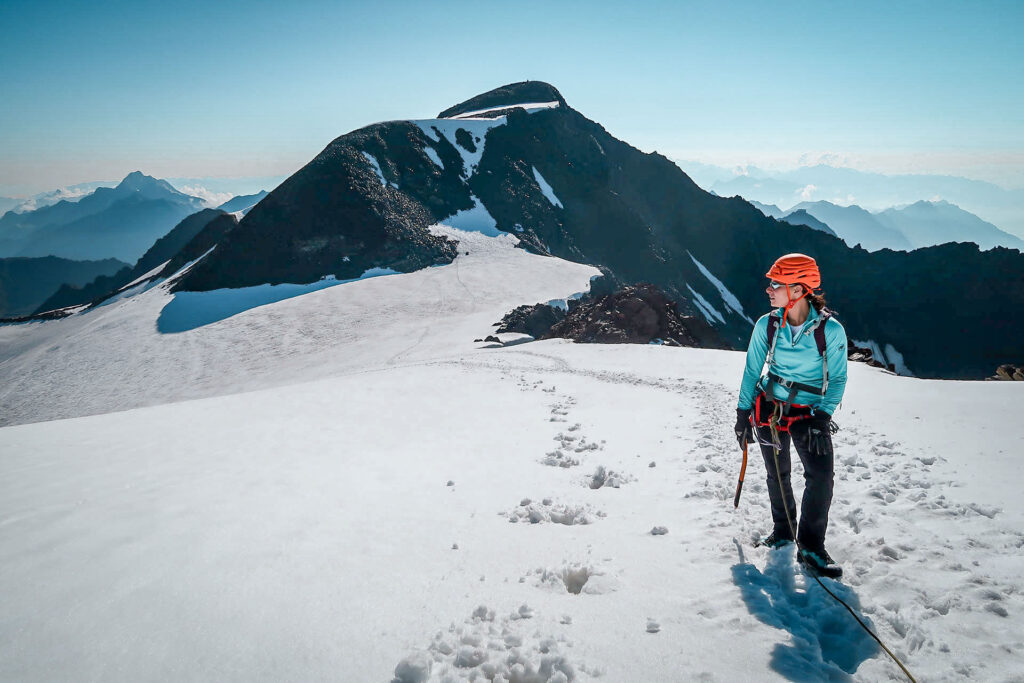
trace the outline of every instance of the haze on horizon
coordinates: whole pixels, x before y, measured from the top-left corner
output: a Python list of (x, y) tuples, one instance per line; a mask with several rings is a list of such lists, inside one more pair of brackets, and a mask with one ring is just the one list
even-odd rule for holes
[(887, 173), (937, 173), (981, 179), (1008, 187), (1024, 187), (1024, 45), (1019, 39), (1024, 3), (868, 2), (822, 9), (818, 3), (694, 2), (582, 3), (490, 5), (445, 0), (426, 7), (413, 3), (301, 2), (286, 7), (268, 2), (201, 4), (192, 0), (174, 4), (115, 1), (99, 5), (75, 1), (58, 6), (13, 0), (0, 4), (0, 64), (4, 64), (0, 124), (0, 196), (21, 196), (82, 182), (120, 178), (136, 168), (157, 177), (249, 177), (291, 174), (338, 136), (376, 121), (433, 116), (443, 108), (502, 84), (529, 79), (544, 80), (558, 88), (573, 107), (607, 127), (612, 134), (646, 151), (723, 166), (789, 167), (819, 162)]

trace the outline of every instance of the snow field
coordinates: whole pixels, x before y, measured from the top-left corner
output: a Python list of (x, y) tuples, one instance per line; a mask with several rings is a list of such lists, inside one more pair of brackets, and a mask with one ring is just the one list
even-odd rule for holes
[[(420, 360), (458, 358), (474, 347), (471, 342), (513, 307), (587, 290), (596, 268), (533, 255), (514, 247), (518, 240), (507, 233), (495, 238), (437, 225), (432, 230), (460, 240), (459, 257), (447, 266), (338, 285), (337, 281), (170, 295), (165, 284), (86, 313), (53, 322), (0, 325), (0, 426), (88, 415), (288, 384)], [(160, 334), (159, 321), (168, 310), (189, 321), (226, 303), (235, 305), (236, 314), (202, 326), (170, 334)], [(307, 293), (266, 305), (279, 289)]]
[[(155, 321), (173, 297), (160, 286), (56, 323), (0, 326), (0, 403), (8, 425), (0, 434), (0, 679), (447, 680), (568, 681), (901, 680), (902, 675), (838, 604), (794, 567), (792, 549), (752, 549), (749, 541), (771, 529), (762, 465), (752, 452), (739, 510), (731, 505), (741, 458), (731, 432), (743, 354), (671, 347), (578, 345), (558, 340), (505, 346), (471, 343), (512, 307), (583, 291), (595, 269), (513, 250), (514, 238), (450, 231), (462, 240), (454, 264), (331, 287), (251, 309), (187, 332), (160, 334)], [(828, 548), (847, 570), (843, 583), (828, 584), (864, 616), (921, 680), (1019, 680), (1024, 617), (1019, 557), (1024, 541), (1024, 510), (1019, 501), (1019, 435), (1007, 433), (1023, 390), (1011, 383), (932, 382), (896, 377), (855, 363), (838, 421), (836, 483)], [(794, 487), (800, 495), (800, 465), (794, 464)]]

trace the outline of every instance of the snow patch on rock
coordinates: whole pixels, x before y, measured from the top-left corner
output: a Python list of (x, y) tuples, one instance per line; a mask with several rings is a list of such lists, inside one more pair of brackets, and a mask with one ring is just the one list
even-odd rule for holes
[(709, 323), (714, 324), (715, 319), (724, 325), (725, 322), (724, 317), (700, 294), (687, 283), (687, 287), (692, 294), (694, 303)]
[(390, 186), (397, 188), (398, 184), (391, 182), (389, 183), (384, 176), (378, 161), (375, 156), (365, 151), (361, 152), (369, 163), (382, 183), (382, 186)]
[(543, 193), (550, 203), (558, 208), (564, 208), (561, 202), (555, 194), (552, 188), (549, 184), (535, 167), (531, 167), (535, 179)]
[(497, 228), (496, 221), (487, 210), (482, 203), (475, 195), (470, 195), (475, 204), (472, 208), (460, 211), (442, 220), (441, 223), (464, 231), (478, 232), (490, 237), (495, 237), (505, 234)]
[(882, 362), (887, 366), (892, 365), (896, 373), (900, 375), (914, 377), (913, 373), (906, 365), (902, 354), (890, 343), (885, 344), (884, 350), (878, 342), (870, 340), (850, 340), (853, 345), (861, 347), (866, 347), (870, 349), (874, 358)]
[(432, 162), (443, 170), (445, 166), (437, 153), (433, 148), (429, 146), (424, 146), (424, 152)]
[[(439, 142), (442, 136), (453, 145), (462, 157), (464, 167), (462, 176), (467, 179), (474, 174), (484, 151), (487, 133), (493, 128), (504, 125), (508, 120), (503, 116), (492, 119), (435, 119), (415, 120), (410, 122), (416, 125), (432, 140)], [(457, 133), (459, 129), (463, 129), (472, 137), (474, 150), (468, 149), (458, 142)]]
[(687, 253), (703, 275), (715, 286), (727, 308), (731, 309), (746, 320), (753, 325), (754, 321), (750, 317), (746, 315), (741, 304), (732, 292), (699, 261), (688, 251)]

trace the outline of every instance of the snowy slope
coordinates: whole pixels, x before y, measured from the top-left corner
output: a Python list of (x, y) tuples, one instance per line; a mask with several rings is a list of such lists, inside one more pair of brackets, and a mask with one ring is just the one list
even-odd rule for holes
[[(460, 355), (473, 348), (472, 340), (491, 332), (491, 325), (514, 306), (560, 298), (589, 289), (589, 279), (600, 272), (595, 268), (530, 254), (514, 247), (516, 239), (508, 234), (494, 239), (471, 232), (454, 231), (461, 241), (460, 256), (448, 266), (334, 286), (332, 282), (170, 295), (165, 284), (85, 314), (50, 322), (0, 326), (0, 425), (80, 416), (290, 383), (408, 361)], [(189, 317), (199, 321), (219, 318), (235, 310), (239, 313), (205, 326), (174, 334), (162, 334), (159, 329), (187, 327)], [(262, 300), (269, 301), (292, 295), (272, 305), (252, 307)]]
[[(512, 238), (453, 233), (462, 237), (460, 256), (448, 266), (330, 286), (171, 335), (158, 332), (159, 316), (173, 298), (160, 286), (60, 322), (0, 327), (3, 414), (9, 423), (64, 417), (71, 419), (0, 428), (0, 680), (21, 680), (461, 680), (501, 671), (510, 680), (646, 681), (900, 680), (901, 674), (828, 596), (793, 568), (792, 551), (752, 550), (749, 540), (770, 528), (762, 466), (752, 457), (739, 511), (731, 506), (740, 457), (731, 434), (741, 353), (655, 346), (588, 346), (554, 340), (505, 347), (471, 342), (514, 305), (565, 297), (586, 288), (594, 269), (510, 249)], [(1024, 619), (1020, 559), (1024, 528), (1017, 462), (1022, 438), (1010, 426), (1024, 393), (1020, 384), (921, 381), (854, 364), (837, 437), (837, 484), (829, 548), (845, 565), (848, 578), (832, 587), (864, 615), (921, 680), (1019, 680)]]

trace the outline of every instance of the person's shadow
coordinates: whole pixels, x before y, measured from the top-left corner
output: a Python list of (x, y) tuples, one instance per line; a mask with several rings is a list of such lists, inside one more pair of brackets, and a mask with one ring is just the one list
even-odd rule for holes
[[(790, 632), (792, 644), (777, 643), (772, 653), (771, 668), (792, 681), (846, 681), (865, 660), (876, 655), (881, 649), (841, 604), (834, 600), (813, 578), (797, 569), (795, 561), (795, 544), (769, 552), (764, 572), (745, 560), (742, 548), (735, 540), (740, 561), (732, 567), (733, 578), (750, 613), (766, 624)], [(871, 622), (860, 612), (859, 599), (851, 588), (831, 579), (822, 578), (831, 591), (841, 598), (873, 629)], [(797, 574), (805, 579), (798, 586)]]

